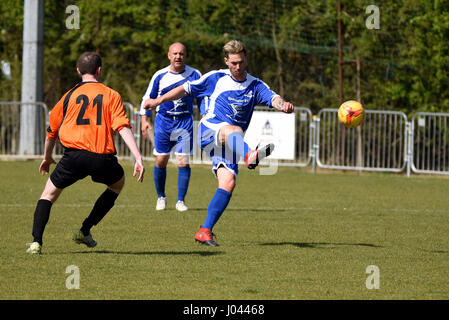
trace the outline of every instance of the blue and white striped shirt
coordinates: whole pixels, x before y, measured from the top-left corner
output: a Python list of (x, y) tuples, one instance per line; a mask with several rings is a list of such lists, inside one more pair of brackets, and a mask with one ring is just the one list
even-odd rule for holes
[(206, 117), (210, 123), (225, 122), (234, 125), (240, 126), (244, 132), (248, 128), (254, 109), (255, 105), (264, 105), (271, 106), (273, 99), (280, 96), (274, 92), (261, 80), (248, 74), (246, 80), (240, 81), (233, 79), (229, 69), (222, 69), (209, 72), (197, 80), (192, 81), (188, 81), (183, 84), (185, 91), (192, 97), (200, 98), (209, 97), (208, 106)]
[[(174, 73), (170, 71), (170, 65), (158, 71), (154, 74), (142, 99), (140, 113), (140, 115), (144, 115), (151, 116), (151, 111), (143, 109), (143, 105), (144, 101), (149, 98), (154, 99), (163, 95), (173, 89), (183, 84), (188, 81), (198, 80), (201, 76), (201, 74), (198, 70), (186, 65), (183, 73)], [(156, 112), (165, 115), (176, 116), (186, 114), (193, 114), (193, 107), (194, 97), (190, 96), (186, 96), (178, 100), (167, 102), (160, 105), (156, 108)], [(197, 98), (197, 104), (201, 105), (201, 99)]]

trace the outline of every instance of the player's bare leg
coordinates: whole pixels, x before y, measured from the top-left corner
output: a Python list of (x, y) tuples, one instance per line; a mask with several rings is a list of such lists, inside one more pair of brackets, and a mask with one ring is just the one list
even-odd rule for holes
[(269, 156), (273, 152), (274, 148), (274, 144), (268, 144), (261, 147), (257, 147), (255, 150), (251, 150), (248, 145), (244, 142), (242, 129), (240, 127), (232, 125), (224, 125), (220, 130), (218, 138), (220, 143), (227, 146), (234, 152), (238, 155), (244, 158), (245, 163), (247, 167), (251, 170), (256, 168), (261, 160)]
[(218, 184), (218, 188), (226, 190), (228, 192), (232, 193), (236, 185), (236, 182), (235, 177), (233, 173), (222, 166), (222, 167), (218, 168), (217, 173)]
[(125, 182), (125, 176), (123, 176), (120, 180), (113, 184), (109, 186), (108, 185), (108, 190), (109, 189), (117, 194), (121, 194), (120, 193), (124, 186)]
[(229, 137), (231, 134), (235, 133), (239, 133), (242, 135), (243, 135), (243, 131), (242, 130), (239, 126), (229, 125), (224, 125), (220, 130), (218, 136), (219, 141), (222, 145), (226, 145), (228, 143)]
[(64, 189), (57, 188), (53, 183), (50, 178), (47, 181), (43, 191), (41, 195), (40, 199), (45, 199), (53, 203), (56, 201), (63, 190)]

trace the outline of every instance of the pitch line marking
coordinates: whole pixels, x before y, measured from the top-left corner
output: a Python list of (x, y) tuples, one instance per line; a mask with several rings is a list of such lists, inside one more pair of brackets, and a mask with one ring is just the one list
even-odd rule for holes
[[(373, 212), (408, 212), (417, 213), (421, 212), (425, 213), (440, 212), (449, 212), (449, 210), (441, 209), (437, 210), (425, 209), (406, 209), (408, 208), (401, 209), (389, 208), (378, 209), (356, 208), (324, 208), (302, 207), (288, 207), (284, 208), (262, 207), (228, 207), (227, 210), (234, 211), (278, 211), (276, 212), (285, 211), (331, 211), (364, 212), (368, 211)], [(0, 208), (15, 208), (27, 207), (34, 208), (37, 204), (4, 203), (0, 203)], [(113, 207), (116, 208), (149, 208), (153, 205), (133, 204), (118, 204)], [(55, 205), (58, 207), (70, 207), (74, 208), (81, 207), (91, 207), (94, 205), (90, 203), (82, 204), (78, 204), (56, 203)], [(191, 210), (206, 210), (206, 207), (190, 207)]]

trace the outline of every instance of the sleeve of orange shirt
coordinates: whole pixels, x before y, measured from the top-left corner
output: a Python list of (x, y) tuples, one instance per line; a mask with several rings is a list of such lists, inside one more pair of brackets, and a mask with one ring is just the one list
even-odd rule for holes
[(112, 129), (117, 132), (121, 130), (124, 127), (131, 127), (130, 124), (129, 119), (126, 114), (121, 96), (118, 93), (114, 92), (114, 96), (112, 97), (111, 106), (112, 121), (111, 126)]
[(56, 140), (58, 136), (58, 134), (59, 128), (62, 122), (63, 114), (63, 103), (67, 93), (58, 101), (58, 102), (53, 108), (50, 112), (49, 119), (49, 126), (47, 129), (47, 138), (54, 140)]

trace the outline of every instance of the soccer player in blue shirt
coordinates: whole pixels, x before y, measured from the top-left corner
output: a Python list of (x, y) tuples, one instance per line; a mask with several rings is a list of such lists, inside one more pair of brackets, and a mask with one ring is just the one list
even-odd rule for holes
[[(166, 180), (166, 168), (171, 152), (174, 146), (178, 169), (178, 193), (176, 207), (177, 211), (186, 211), (185, 198), (189, 183), (191, 171), (189, 164), (189, 156), (192, 152), (193, 142), (193, 96), (185, 96), (173, 101), (167, 101), (156, 108), (156, 114), (154, 123), (155, 135), (153, 153), (157, 156), (154, 168), (154, 182), (158, 197), (155, 210), (164, 210), (166, 206), (165, 184)], [(148, 137), (147, 130), (152, 128), (146, 117), (151, 117), (151, 111), (143, 109), (147, 99), (154, 99), (183, 84), (187, 81), (191, 81), (201, 78), (201, 72), (185, 64), (186, 52), (185, 46), (180, 43), (173, 43), (168, 49), (168, 57), (170, 65), (158, 71), (154, 74), (142, 99), (140, 114), (142, 134), (147, 141)], [(197, 105), (201, 106), (201, 99), (197, 97)], [(202, 115), (204, 110), (199, 110)]]
[(142, 107), (151, 110), (161, 104), (187, 96), (200, 98), (209, 97), (207, 114), (200, 120), (198, 138), (201, 148), (209, 153), (213, 163), (213, 171), (218, 180), (218, 187), (215, 194), (209, 204), (205, 221), (195, 236), (195, 240), (208, 246), (219, 246), (214, 240), (212, 230), (226, 208), (230, 200), (236, 184), (236, 179), (238, 172), (238, 160), (243, 157), (248, 168), (253, 170), (262, 159), (272, 152), (274, 145), (270, 144), (252, 151), (244, 141), (243, 136), (249, 125), (255, 106), (260, 104), (270, 106), (282, 112), (289, 113), (294, 112), (294, 106), (275, 93), (261, 80), (252, 76), (246, 71), (247, 61), (247, 53), (243, 44), (237, 40), (232, 40), (224, 46), (225, 56), (224, 60), (228, 68), (209, 72), (197, 80), (184, 83), (156, 99), (147, 100)]

